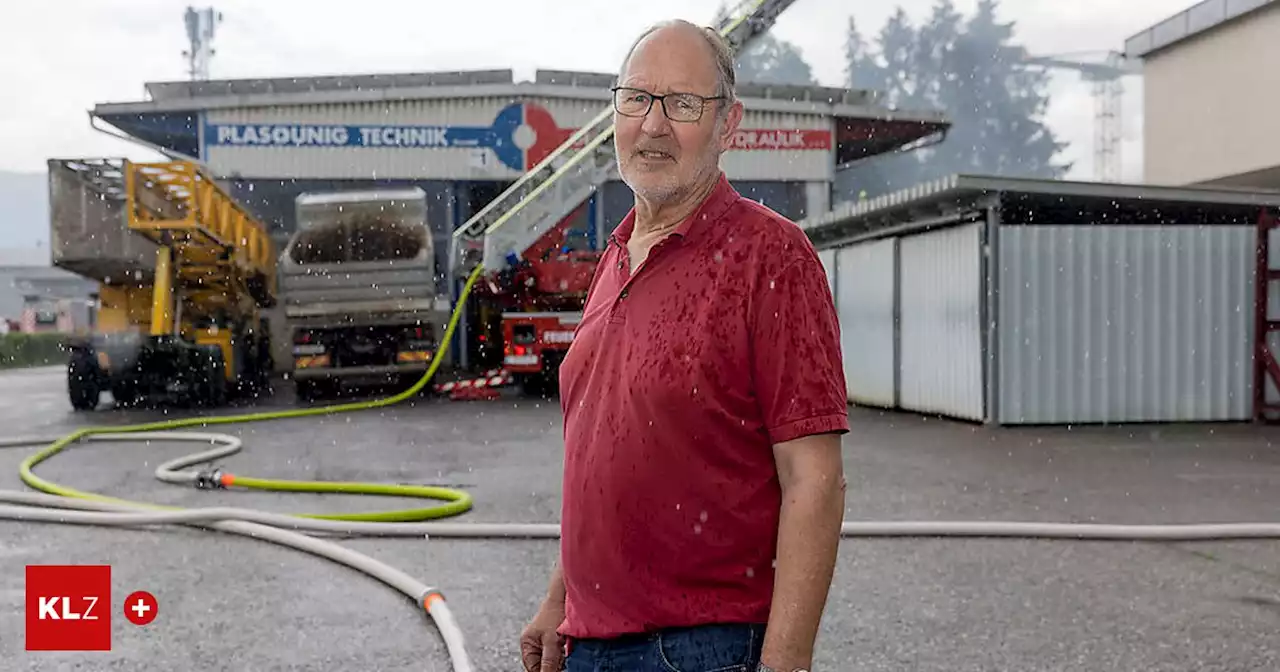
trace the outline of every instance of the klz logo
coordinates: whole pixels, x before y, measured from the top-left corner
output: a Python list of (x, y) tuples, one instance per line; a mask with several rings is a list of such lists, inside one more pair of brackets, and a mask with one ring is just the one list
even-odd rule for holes
[(86, 566), (28, 565), (26, 569), (26, 651), (106, 651), (111, 649), (111, 569), (110, 565)]

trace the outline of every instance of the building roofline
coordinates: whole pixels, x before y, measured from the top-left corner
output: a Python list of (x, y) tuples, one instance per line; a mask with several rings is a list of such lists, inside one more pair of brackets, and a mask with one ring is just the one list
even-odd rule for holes
[[(256, 107), (460, 98), (527, 96), (607, 103), (615, 74), (539, 69), (533, 82), (515, 82), (510, 70), (346, 76), (147, 83), (151, 100), (103, 103), (94, 106), (93, 116), (102, 117)], [(897, 110), (878, 104), (879, 95), (872, 91), (811, 86), (742, 84), (737, 91), (749, 110), (841, 117), (896, 119), (929, 123), (947, 123), (946, 115), (937, 110)]]
[[(606, 90), (616, 82), (617, 74), (604, 72), (538, 69), (532, 81), (516, 81), (512, 70), (492, 70), (383, 73), (319, 76), (152, 82), (144, 86), (150, 101), (187, 100), (236, 96), (295, 93), (314, 94), (344, 91), (365, 91), (416, 90), (432, 87), (466, 87), (470, 86), (535, 84)], [(864, 104), (875, 101), (879, 96), (873, 91), (819, 86), (775, 85), (740, 82), (737, 87), (740, 96), (759, 99), (820, 100), (850, 104)]]
[[(798, 222), (817, 246), (824, 247), (860, 240), (920, 231), (963, 219), (975, 210), (998, 202), (1004, 206), (1051, 209), (1061, 212), (1079, 207), (1107, 207), (1117, 211), (1123, 206), (1149, 207), (1154, 210), (1175, 209), (1203, 207), (1228, 210), (1242, 217), (1256, 217), (1260, 208), (1280, 208), (1280, 191), (1200, 186), (1171, 186), (1003, 177), (965, 174), (955, 174), (867, 200), (839, 204), (829, 212)], [(1046, 224), (1073, 224), (1055, 217), (1042, 222)]]
[(1274, 5), (1280, 0), (1203, 0), (1195, 5), (1164, 20), (1132, 36), (1125, 41), (1124, 54), (1131, 58), (1144, 58), (1198, 35), (1204, 34), (1232, 21), (1266, 7)]

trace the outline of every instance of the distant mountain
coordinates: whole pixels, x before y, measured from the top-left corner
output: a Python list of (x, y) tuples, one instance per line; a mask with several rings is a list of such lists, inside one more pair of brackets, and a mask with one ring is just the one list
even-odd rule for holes
[(49, 252), (48, 201), (46, 175), (42, 172), (22, 172), (0, 171), (0, 248), (39, 248), (45, 256)]

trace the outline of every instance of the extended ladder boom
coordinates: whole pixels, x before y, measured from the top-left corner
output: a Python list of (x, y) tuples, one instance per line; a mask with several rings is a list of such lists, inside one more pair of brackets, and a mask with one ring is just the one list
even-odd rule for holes
[[(611, 139), (614, 131), (613, 112), (611, 104), (566, 140), (563, 144), (455, 231), (451, 252), (453, 269), (464, 273), (479, 262), (490, 272), (501, 270), (520, 258), (531, 245), (584, 201), (600, 186), (617, 174)], [(774, 25), (778, 16), (796, 0), (747, 0), (731, 11), (717, 28), (737, 54)]]
[(129, 230), (158, 244), (155, 316), (162, 318), (152, 325), (162, 332), (170, 328), (172, 299), (168, 295), (173, 287), (180, 288), (189, 301), (208, 313), (248, 314), (256, 307), (269, 307), (276, 302), (276, 262), (274, 246), (264, 224), (251, 215), (196, 164), (182, 161), (124, 164), (126, 222)]

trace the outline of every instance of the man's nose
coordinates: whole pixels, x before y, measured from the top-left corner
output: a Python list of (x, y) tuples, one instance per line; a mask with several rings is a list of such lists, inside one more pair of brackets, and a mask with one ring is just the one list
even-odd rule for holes
[(670, 129), (670, 121), (666, 116), (662, 101), (658, 100), (654, 100), (642, 124), (642, 129), (647, 135), (654, 136), (658, 136), (665, 135)]

